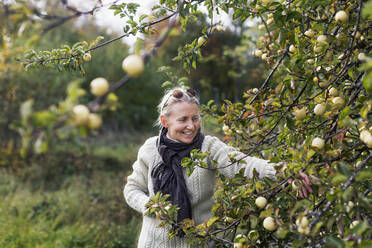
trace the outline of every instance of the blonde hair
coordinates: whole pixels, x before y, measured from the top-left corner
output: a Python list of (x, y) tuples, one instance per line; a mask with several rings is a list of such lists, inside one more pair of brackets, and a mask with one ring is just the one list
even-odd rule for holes
[[(165, 116), (169, 116), (170, 112), (170, 107), (176, 103), (183, 102), (190, 103), (190, 104), (194, 103), (195, 104), (200, 105), (199, 100), (195, 94), (194, 92), (194, 95), (189, 94), (190, 90), (188, 92), (188, 89), (181, 87), (177, 87), (172, 89), (166, 91), (166, 92), (157, 108), (159, 115), (157, 121), (155, 122), (155, 126), (158, 126), (160, 129), (162, 126), (160, 116), (164, 115)], [(173, 93), (179, 90), (182, 94), (183, 95), (179, 97), (175, 97)]]

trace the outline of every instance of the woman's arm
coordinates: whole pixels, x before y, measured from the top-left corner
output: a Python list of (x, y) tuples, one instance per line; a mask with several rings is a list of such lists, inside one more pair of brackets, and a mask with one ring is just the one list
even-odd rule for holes
[(133, 166), (133, 171), (131, 175), (127, 177), (127, 182), (124, 188), (124, 196), (128, 205), (139, 212), (143, 214), (145, 211), (145, 204), (149, 201), (148, 182), (148, 173), (149, 163), (151, 163), (151, 155), (152, 151), (149, 151), (149, 146), (145, 143), (139, 150), (137, 159)]
[[(247, 177), (252, 178), (253, 176), (253, 168), (259, 173), (260, 178), (266, 177), (275, 178), (276, 171), (273, 166), (273, 164), (265, 160), (253, 157), (247, 156), (243, 153), (234, 148), (227, 145), (221, 141), (216, 137), (212, 137), (212, 138), (209, 150), (211, 153), (210, 157), (211, 161), (215, 160), (217, 163), (217, 167), (218, 171), (227, 176), (231, 178), (236, 174), (243, 168), (245, 169), (244, 173)], [(246, 163), (237, 163), (230, 165), (231, 163), (229, 156), (234, 158), (236, 161), (242, 158)]]

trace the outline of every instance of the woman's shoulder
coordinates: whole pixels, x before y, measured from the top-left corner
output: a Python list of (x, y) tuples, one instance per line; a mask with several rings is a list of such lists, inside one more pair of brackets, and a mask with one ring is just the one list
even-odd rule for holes
[(141, 147), (140, 150), (147, 150), (156, 148), (156, 144), (158, 136), (155, 136), (148, 138)]

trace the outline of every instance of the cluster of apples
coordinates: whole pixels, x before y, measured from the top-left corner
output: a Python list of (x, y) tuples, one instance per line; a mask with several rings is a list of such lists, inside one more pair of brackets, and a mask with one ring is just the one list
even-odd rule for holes
[[(204, 46), (207, 42), (207, 40), (206, 36), (203, 35), (198, 38), (196, 47), (200, 47)], [(215, 32), (216, 31), (220, 32), (224, 30), (224, 27), (222, 25), (218, 24), (218, 25), (212, 27), (211, 32)]]
[[(86, 126), (91, 129), (98, 129), (102, 124), (102, 118), (97, 114), (91, 113), (87, 106), (80, 104), (73, 107), (72, 114), (72, 119), (74, 124), (78, 126)], [(138, 55), (132, 54), (125, 58), (122, 63), (122, 68), (129, 76), (133, 77), (137, 77), (143, 73), (144, 69), (144, 63), (142, 58)], [(90, 84), (90, 92), (94, 95), (98, 97), (104, 96), (109, 92), (110, 86), (107, 80), (103, 77), (99, 77), (92, 80)], [(85, 53), (82, 58), (86, 61), (90, 61), (91, 57), (90, 53)]]
[[(265, 218), (263, 222), (263, 226), (266, 230), (271, 231), (272, 231), (276, 230), (277, 226), (273, 217), (269, 216)], [(245, 246), (243, 244), (246, 239), (245, 235), (241, 234), (239, 234), (235, 237), (234, 242), (234, 248), (238, 248), (243, 247)], [(265, 197), (261, 196), (260, 196), (256, 198), (255, 203), (258, 208), (263, 209), (267, 204), (267, 200)], [(248, 236), (257, 238), (258, 234), (256, 230), (251, 230), (248, 234)]]

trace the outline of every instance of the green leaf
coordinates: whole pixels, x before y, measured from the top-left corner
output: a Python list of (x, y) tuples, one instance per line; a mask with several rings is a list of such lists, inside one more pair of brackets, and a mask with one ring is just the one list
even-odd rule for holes
[(207, 222), (207, 226), (209, 227), (214, 224), (218, 219), (219, 221), (219, 217), (214, 216), (214, 217), (209, 218), (209, 220)]
[(337, 186), (341, 184), (342, 183), (347, 181), (348, 177), (342, 174), (338, 173), (332, 178), (331, 183), (333, 184), (331, 185)]
[(330, 247), (342, 248), (346, 246), (345, 245), (343, 241), (343, 240), (340, 239), (336, 237), (330, 236), (328, 237), (326, 237), (326, 244)]
[(372, 178), (372, 170), (370, 169), (363, 169), (365, 170), (361, 170), (357, 175), (355, 179), (355, 180), (360, 182), (364, 182), (364, 181)]
[(352, 233), (358, 235), (362, 235), (369, 227), (368, 223), (366, 221), (362, 221), (357, 224), (357, 225), (352, 228)]

